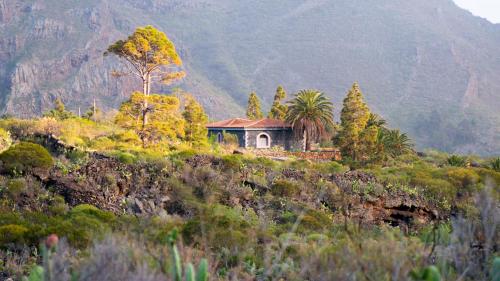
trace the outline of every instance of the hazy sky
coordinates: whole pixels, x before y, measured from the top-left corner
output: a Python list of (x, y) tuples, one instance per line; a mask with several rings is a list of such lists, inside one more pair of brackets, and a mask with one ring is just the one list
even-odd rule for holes
[(457, 5), (472, 12), (475, 15), (485, 18), (494, 23), (500, 23), (500, 0), (454, 0)]

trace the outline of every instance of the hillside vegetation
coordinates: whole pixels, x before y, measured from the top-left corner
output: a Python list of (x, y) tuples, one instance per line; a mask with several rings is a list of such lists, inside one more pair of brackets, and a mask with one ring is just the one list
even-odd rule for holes
[[(197, 266), (207, 260), (210, 280), (377, 280), (428, 280), (421, 276), (435, 272), (444, 280), (492, 280), (494, 257), (498, 255), (499, 200), (500, 172), (497, 160), (453, 156), (432, 151), (420, 156), (411, 153), (389, 159), (382, 165), (370, 165), (351, 172), (348, 164), (340, 162), (312, 162), (293, 158), (283, 162), (248, 155), (231, 155), (231, 146), (209, 143), (207, 148), (190, 148), (189, 142), (143, 148), (139, 138), (112, 123), (75, 118), (59, 120), (46, 117), (38, 120), (1, 119), (0, 126), (11, 133), (2, 134), (7, 144), (0, 160), (16, 153), (16, 163), (30, 163), (32, 169), (10, 169), (14, 162), (4, 162), (0, 183), (0, 278), (28, 276), (39, 270), (53, 274), (48, 280), (139, 280), (177, 280), (171, 267), (179, 263), (186, 274), (190, 262)], [(46, 152), (32, 153), (32, 149), (45, 150), (39, 146), (18, 141), (38, 142), (49, 151), (54, 164), (47, 167)], [(50, 233), (59, 235), (48, 239), (41, 259), (36, 248)], [(177, 262), (175, 251), (181, 251)], [(38, 262), (42, 267), (31, 267)]]

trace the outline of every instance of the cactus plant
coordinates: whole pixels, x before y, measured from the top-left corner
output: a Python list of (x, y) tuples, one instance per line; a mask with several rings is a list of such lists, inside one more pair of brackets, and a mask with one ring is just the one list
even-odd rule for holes
[[(177, 230), (173, 230), (167, 237), (168, 246), (169, 246), (172, 258), (172, 270), (171, 268), (172, 279), (175, 281), (182, 281), (183, 277), (182, 264), (182, 260), (180, 255), (176, 244), (177, 236)], [(198, 269), (195, 274), (194, 267), (192, 263), (188, 263), (185, 267), (184, 273), (185, 281), (208, 281), (208, 263), (206, 259), (202, 259), (199, 264)]]
[(498, 158), (493, 159), (490, 164), (491, 168), (496, 171), (500, 172), (500, 157), (496, 157)]
[(51, 255), (56, 252), (57, 246), (59, 239), (57, 235), (53, 234), (48, 236), (45, 242), (41, 244), (40, 249), (41, 255), (42, 257), (43, 267), (37, 265), (32, 268), (28, 277), (24, 277), (22, 281), (37, 281), (52, 280), (52, 272), (53, 264)]
[(28, 277), (24, 277), (23, 280), (24, 281), (43, 281), (44, 279), (44, 269), (40, 266), (36, 265), (38, 266), (33, 267)]
[(500, 280), (500, 257), (495, 257), (495, 260), (494, 258), (493, 263), (491, 273), (491, 279), (492, 281), (496, 281)]
[(182, 270), (181, 259), (176, 245), (171, 245), (172, 263), (172, 268), (173, 266), (172, 272), (173, 276), (173, 280), (177, 281), (181, 281), (182, 277)]
[(208, 281), (208, 262), (206, 259), (202, 259), (200, 262), (196, 276), (196, 281)]
[(428, 267), (427, 267), (422, 270), (417, 271), (413, 271), (411, 274), (412, 279), (415, 281), (441, 281), (441, 276), (439, 271), (437, 267), (435, 266), (430, 266)]
[(185, 280), (188, 281), (195, 281), (195, 276), (194, 267), (192, 263), (188, 263), (185, 270)]

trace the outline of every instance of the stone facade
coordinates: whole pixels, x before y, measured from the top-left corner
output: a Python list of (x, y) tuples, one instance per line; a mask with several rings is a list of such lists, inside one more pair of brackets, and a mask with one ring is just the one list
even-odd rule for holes
[(267, 147), (258, 147), (258, 138), (264, 135), (269, 138), (269, 144), (267, 148), (278, 147), (281, 147), (286, 150), (291, 150), (294, 148), (293, 139), (294, 141), (293, 131), (290, 129), (267, 129), (255, 129), (246, 131), (246, 148), (265, 148)]
[[(293, 131), (289, 128), (285, 128), (279, 129), (273, 128), (251, 129), (224, 129), (220, 128), (214, 129), (209, 128), (209, 137), (215, 136), (215, 140), (223, 141), (223, 132), (234, 134), (238, 137), (239, 147), (244, 148), (252, 148), (267, 149), (275, 147), (279, 147), (288, 151), (297, 151), (302, 149), (301, 143), (294, 138)], [(263, 146), (258, 143), (259, 138), (267, 138), (267, 145)], [(261, 140), (260, 144), (264, 144)]]
[(219, 142), (223, 142), (223, 132), (234, 134), (238, 137), (239, 146), (243, 148), (268, 149), (278, 147), (288, 151), (297, 151), (303, 149), (301, 142), (296, 140), (291, 126), (280, 120), (266, 118), (258, 120), (253, 120), (238, 118), (211, 123), (207, 125), (210, 137), (214, 136)]

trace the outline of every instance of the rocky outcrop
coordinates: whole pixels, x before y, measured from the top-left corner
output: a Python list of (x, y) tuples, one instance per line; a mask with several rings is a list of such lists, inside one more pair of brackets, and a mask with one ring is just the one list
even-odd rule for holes
[[(177, 179), (172, 179), (170, 174), (161, 166), (153, 164), (137, 164), (129, 165), (121, 163), (115, 158), (94, 153), (89, 155), (89, 161), (79, 169), (68, 174), (64, 174), (58, 169), (53, 170), (45, 184), (58, 194), (64, 197), (67, 203), (73, 206), (80, 204), (91, 204), (105, 210), (109, 210), (118, 214), (153, 215), (178, 214), (184, 216), (188, 216), (193, 212), (178, 195), (179, 190), (174, 186)], [(361, 172), (355, 171), (336, 175), (330, 177), (309, 175), (309, 180), (319, 181), (320, 177), (324, 180), (330, 181), (340, 188), (340, 194), (319, 193), (312, 196), (314, 200), (320, 199), (335, 215), (337, 220), (342, 221), (343, 217), (369, 224), (381, 224), (386, 223), (408, 229), (447, 216), (438, 212), (437, 208), (419, 196), (413, 196), (400, 191), (373, 193), (363, 191), (359, 186), (363, 184), (378, 185), (384, 189), (373, 175)], [(212, 167), (212, 169), (224, 169), (222, 160), (212, 156), (198, 155), (186, 159), (186, 164), (193, 168)], [(256, 183), (250, 179), (242, 178), (241, 184), (251, 187), (256, 193), (262, 196), (271, 191), (271, 187)], [(304, 172), (288, 168), (276, 175), (287, 179), (304, 180)], [(231, 200), (244, 204), (248, 207), (258, 206), (257, 202), (245, 195), (241, 199), (234, 193)], [(53, 150), (64, 150), (73, 149), (50, 139), (44, 142)], [(266, 174), (272, 174), (271, 170)]]
[(7, 23), (13, 18), (15, 11), (14, 11), (16, 3), (14, 1), (6, 0), (0, 0), (0, 23)]

